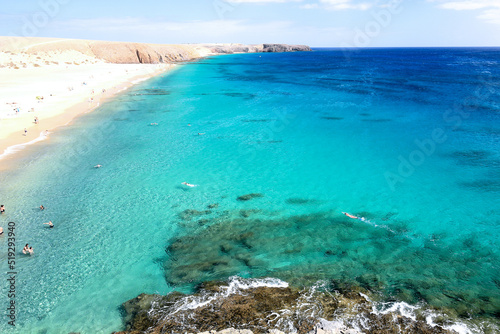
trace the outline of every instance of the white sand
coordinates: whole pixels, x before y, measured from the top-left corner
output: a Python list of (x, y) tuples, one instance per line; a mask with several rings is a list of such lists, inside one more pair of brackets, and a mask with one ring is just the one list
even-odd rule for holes
[[(110, 64), (76, 51), (69, 51), (59, 52), (55, 51), (39, 54), (0, 52), (0, 159), (18, 150), (28, 143), (33, 143), (45, 138), (45, 130), (51, 131), (59, 126), (65, 125), (78, 115), (94, 109), (100, 105), (104, 99), (145, 79), (169, 69), (176, 65), (158, 64)], [(35, 125), (35, 117), (39, 119)], [(23, 130), (27, 128), (27, 136)]]

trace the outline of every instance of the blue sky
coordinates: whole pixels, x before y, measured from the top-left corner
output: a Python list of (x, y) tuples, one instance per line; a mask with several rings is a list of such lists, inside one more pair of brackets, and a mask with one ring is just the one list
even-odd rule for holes
[(5, 2), (0, 13), (0, 36), (34, 36), (156, 43), (276, 43), (307, 44), (312, 46), (353, 47), (453, 46), (500, 46), (500, 0), (183, 0), (177, 1), (123, 0), (119, 1), (87, 0), (25, 0)]

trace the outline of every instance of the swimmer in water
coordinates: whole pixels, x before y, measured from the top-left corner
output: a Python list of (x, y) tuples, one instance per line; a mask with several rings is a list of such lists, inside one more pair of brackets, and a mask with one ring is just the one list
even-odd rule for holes
[(54, 226), (52, 222), (50, 221), (47, 223), (43, 223), (49, 225), (49, 228), (53, 228)]
[(0, 205), (0, 214), (1, 214), (5, 213), (5, 209), (4, 205)]
[(25, 254), (29, 251), (29, 244), (26, 244), (23, 249), (22, 251), (24, 255)]
[(100, 168), (103, 166), (99, 164), (95, 166), (93, 167), (95, 168)]
[(45, 209), (43, 205), (40, 205), (40, 210), (43, 211)]
[(345, 215), (350, 218), (354, 219), (358, 219), (364, 222), (365, 221), (367, 220), (363, 217), (359, 217), (345, 212), (341, 212)]
[(204, 133), (198, 133), (199, 136), (202, 135), (206, 134)]
[(190, 187), (194, 187), (197, 186), (186, 182), (182, 182), (182, 184)]
[(30, 255), (33, 255), (34, 251), (32, 247), (31, 248), (30, 246), (28, 251)]
[(343, 214), (350, 218), (355, 219), (359, 219), (359, 217), (353, 215), (345, 212), (342, 212)]

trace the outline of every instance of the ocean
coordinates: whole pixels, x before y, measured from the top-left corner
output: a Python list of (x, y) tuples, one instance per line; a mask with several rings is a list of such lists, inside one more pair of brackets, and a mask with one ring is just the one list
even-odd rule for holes
[[(214, 280), (270, 278), (298, 287), (312, 287), (323, 281), (336, 286), (358, 286), (378, 296), (379, 302), (410, 306), (446, 314), (450, 325), (464, 333), (496, 332), (500, 307), (500, 48), (429, 48), (383, 49), (316, 49), (312, 52), (225, 55), (203, 59), (139, 84), (51, 135), (50, 140), (27, 147), (12, 170), (0, 173), (0, 202), (6, 206), (6, 213), (0, 216), (0, 224), (7, 232), (8, 222), (15, 222), (16, 246), (15, 283), (16, 327), (11, 327), (5, 310), (0, 317), (0, 333), (110, 333), (124, 328), (120, 305), (142, 293), (193, 292), (198, 283)], [(6, 235), (0, 237), (1, 307), (8, 308), (8, 243)], [(34, 256), (23, 255), (20, 251), (27, 242), (34, 247)], [(56, 225), (52, 230), (42, 224), (50, 220)]]

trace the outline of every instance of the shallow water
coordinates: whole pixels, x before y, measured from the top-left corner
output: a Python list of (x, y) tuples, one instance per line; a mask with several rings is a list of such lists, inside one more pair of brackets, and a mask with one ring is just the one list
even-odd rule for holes
[[(52, 135), (50, 141), (29, 148), (31, 157), (19, 160), (17, 170), (0, 174), (0, 200), (8, 209), (0, 219), (0, 226), (16, 221), (17, 249), (31, 243), (36, 254), (28, 258), (17, 252), (17, 331), (21, 333), (107, 333), (122, 328), (119, 305), (143, 292), (164, 294), (176, 289), (187, 291), (199, 281), (238, 275), (245, 277), (273, 276), (299, 284), (313, 284), (317, 278), (354, 283), (385, 293), (386, 298), (453, 309), (459, 314), (495, 316), (500, 308), (498, 235), (500, 227), (500, 119), (499, 106), (500, 51), (492, 49), (374, 49), (346, 54), (338, 50), (318, 50), (312, 53), (230, 55), (206, 59), (136, 86), (94, 112), (78, 119), (74, 124)], [(255, 192), (263, 196), (240, 202), (236, 197)], [(0, 270), (7, 273), (7, 256), (0, 252)], [(344, 211), (366, 218), (360, 220), (344, 217)], [(0, 323), (1, 332), (9, 329), (5, 316)], [(43, 228), (49, 219), (55, 223), (55, 229)], [(0, 248), (7, 249), (6, 237), (0, 237)], [(7, 295), (6, 285), (0, 285), (2, 297)], [(199, 186), (186, 188), (180, 182), (188, 182)], [(183, 245), (173, 252), (175, 241)], [(232, 249), (220, 249), (226, 242)], [(37, 211), (41, 203), (47, 210)]]

